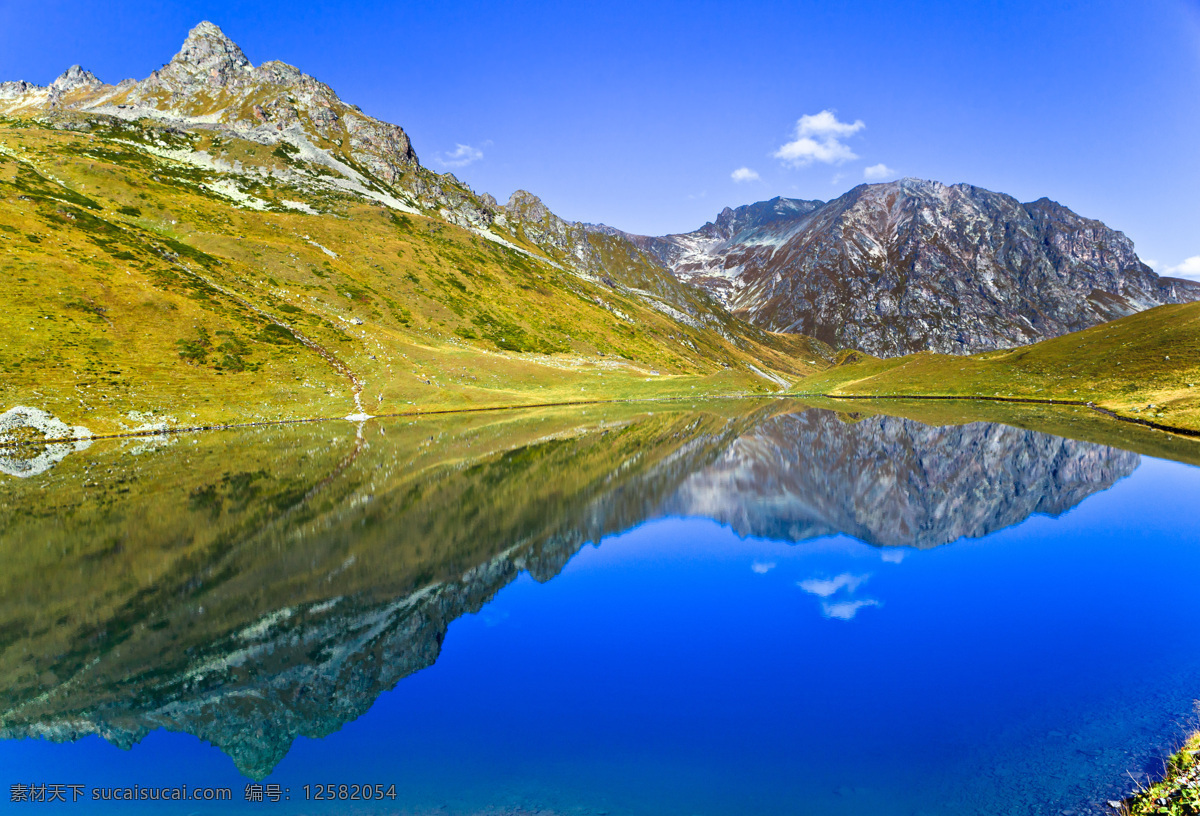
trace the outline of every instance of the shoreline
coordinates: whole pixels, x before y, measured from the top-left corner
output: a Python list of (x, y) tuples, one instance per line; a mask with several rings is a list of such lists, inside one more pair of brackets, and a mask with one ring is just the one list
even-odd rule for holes
[[(1200, 729), (1191, 733), (1180, 748), (1168, 759), (1163, 779), (1118, 802), (1108, 802), (1109, 807), (1122, 816), (1150, 816), (1154, 814), (1164, 814), (1168, 816), (1193, 816), (1200, 813)], [(1200, 701), (1196, 701), (1195, 708), (1200, 714)]]
[(769, 400), (793, 399), (801, 402), (807, 397), (833, 400), (975, 402), (1044, 405), (1058, 407), (1082, 407), (1113, 420), (1175, 435), (1191, 440), (1200, 439), (1200, 430), (1158, 423), (1143, 419), (1123, 416), (1090, 401), (989, 396), (913, 395), (858, 395), (819, 393), (777, 393), (773, 394), (734, 394), (597, 399), (494, 406), (405, 411), (379, 414), (357, 414), (237, 423), (222, 423), (173, 427), (104, 434), (6, 442), (0, 441), (0, 451), (59, 444), (153, 437), (189, 433), (339, 421), (363, 422), (368, 420), (524, 410), (595, 405), (685, 402), (740, 399)]
[(768, 395), (728, 394), (686, 397), (674, 396), (635, 398), (618, 398), (461, 408), (448, 408), (377, 414), (365, 414), (270, 420), (254, 422), (182, 426), (116, 433), (6, 442), (0, 441), (0, 451), (57, 444), (139, 438), (199, 432), (340, 421), (363, 422), (373, 419), (382, 419), (509, 411), (581, 406), (747, 399), (752, 400), (791, 399), (791, 395), (772, 394)]
[(1116, 421), (1137, 425), (1190, 438), (1200, 439), (1200, 430), (1163, 424), (1139, 418), (1127, 417), (1088, 401), (988, 396), (916, 395), (857, 395), (818, 393), (796, 394), (796, 398), (813, 397), (836, 400), (892, 400), (896, 401), (911, 400), (938, 401), (989, 402), (1079, 407), (1084, 407)]

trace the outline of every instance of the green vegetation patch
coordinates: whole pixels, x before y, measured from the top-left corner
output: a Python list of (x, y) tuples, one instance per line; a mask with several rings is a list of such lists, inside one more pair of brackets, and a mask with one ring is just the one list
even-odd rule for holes
[[(1122, 812), (1128, 816), (1200, 816), (1200, 731), (1193, 733), (1182, 748), (1169, 759), (1164, 779), (1144, 790), (1122, 803)], [(1194, 704), (1200, 714), (1200, 700)]]
[(501, 350), (524, 352), (536, 352), (546, 354), (568, 351), (567, 347), (553, 343), (544, 338), (533, 335), (515, 323), (495, 316), (488, 312), (480, 312), (473, 317), (472, 322), (479, 330), (480, 335)]
[(15, 178), (7, 182), (0, 182), (9, 186), (27, 198), (37, 200), (51, 200), (67, 203), (94, 210), (104, 209), (96, 201), (46, 178), (24, 163), (19, 163)]
[(289, 345), (300, 344), (299, 338), (289, 329), (278, 324), (271, 323), (264, 326), (255, 338), (260, 341), (276, 345)]

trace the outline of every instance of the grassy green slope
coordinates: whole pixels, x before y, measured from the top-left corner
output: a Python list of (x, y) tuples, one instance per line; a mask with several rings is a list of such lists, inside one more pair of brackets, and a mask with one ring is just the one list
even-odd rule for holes
[[(286, 151), (211, 133), (184, 133), (148, 123), (88, 122), (75, 130), (12, 119), (0, 120), (0, 314), (0, 407), (31, 405), (102, 434), (159, 421), (188, 425), (339, 415), (355, 411), (354, 393), (370, 414), (603, 399), (777, 391), (780, 386), (755, 369), (792, 381), (822, 366), (826, 349), (806, 338), (765, 334), (733, 321), (727, 326), (687, 325), (622, 289), (587, 280), (538, 257), (537, 249), (518, 251), (438, 219), (390, 210), (356, 196), (290, 185), (285, 174), (301, 161)], [(280, 173), (260, 185), (170, 158), (170, 150), (205, 154)]]
[(793, 389), (796, 393), (841, 396), (1004, 398), (1089, 402), (1122, 416), (1190, 430), (1200, 430), (1200, 303), (1162, 306), (1089, 329), (1009, 351), (990, 352), (969, 357), (925, 354), (882, 360), (864, 355), (804, 379)]

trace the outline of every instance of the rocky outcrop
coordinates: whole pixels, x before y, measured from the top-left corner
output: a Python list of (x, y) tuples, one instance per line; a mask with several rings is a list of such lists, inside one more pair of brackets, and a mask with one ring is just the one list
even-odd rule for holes
[(67, 93), (82, 88), (90, 88), (97, 87), (103, 84), (94, 74), (83, 69), (78, 65), (73, 65), (50, 85), (51, 89), (63, 93)]
[(635, 238), (682, 279), (712, 292), (735, 314), (767, 329), (808, 334), (839, 348), (857, 348), (882, 357), (927, 350), (961, 354), (1017, 346), (1074, 331), (1158, 305), (1200, 299), (1200, 283), (1160, 277), (1139, 260), (1128, 237), (1045, 198), (1025, 205), (1011, 197), (969, 185), (905, 179), (885, 184), (861, 185), (830, 203), (778, 199), (723, 212), (717, 220), (692, 233), (655, 238)]
[(588, 243), (588, 232), (584, 224), (576, 222), (567, 222), (556, 215), (535, 195), (524, 190), (516, 190), (502, 209), (505, 223), (521, 230), (527, 239), (558, 257), (570, 257), (587, 271), (594, 274), (603, 271), (598, 252)]
[(197, 85), (214, 89), (236, 87), (253, 72), (253, 67), (240, 48), (214, 24), (204, 21), (191, 30), (177, 55), (164, 67), (152, 73), (146, 83), (145, 88), (162, 88), (186, 96), (194, 92)]
[(0, 101), (18, 100), (24, 97), (38, 87), (24, 81), (5, 81), (0, 83)]
[(683, 284), (673, 276), (647, 243), (620, 231), (602, 226), (566, 221), (556, 215), (534, 194), (518, 189), (501, 209), (495, 221), (544, 251), (557, 262), (583, 275), (638, 298), (652, 307), (685, 325), (715, 329), (728, 339), (745, 334), (750, 327), (733, 320), (717, 301), (702, 290)]
[(271, 61), (255, 68), (239, 47), (214, 24), (204, 21), (191, 30), (181, 48), (171, 61), (142, 81), (126, 81), (115, 86), (102, 84), (95, 76), (74, 66), (45, 89), (23, 83), (6, 83), (0, 89), (0, 112), (23, 114), (54, 111), (108, 115), (126, 119), (151, 118), (182, 127), (215, 129), (265, 144), (287, 142), (301, 151), (321, 150), (361, 168), (391, 186), (419, 164), (407, 134), (399, 127), (370, 117), (343, 101), (326, 85), (283, 62)]

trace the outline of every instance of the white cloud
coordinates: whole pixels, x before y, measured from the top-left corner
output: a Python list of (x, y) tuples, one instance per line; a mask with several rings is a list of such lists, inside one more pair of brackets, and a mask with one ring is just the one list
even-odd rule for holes
[(731, 173), (731, 178), (736, 182), (756, 181), (760, 179), (759, 173), (747, 167), (741, 167)]
[(1179, 265), (1164, 268), (1165, 273), (1172, 276), (1195, 279), (1200, 280), (1200, 255), (1188, 257)]
[(1143, 263), (1150, 267), (1157, 272), (1160, 271), (1161, 264), (1157, 260), (1147, 259), (1141, 259)]
[(881, 560), (887, 563), (899, 564), (903, 561), (907, 554), (907, 550), (896, 548), (881, 551)]
[(878, 180), (892, 177), (896, 175), (895, 171), (887, 166), (883, 162), (875, 165), (864, 168), (863, 173), (864, 180)]
[(441, 166), (457, 168), (466, 166), (480, 160), (484, 157), (482, 150), (465, 144), (457, 144), (453, 151), (434, 158)]
[(783, 145), (774, 153), (774, 157), (793, 167), (805, 167), (817, 162), (828, 164), (839, 164), (859, 157), (841, 140), (855, 134), (866, 126), (860, 119), (852, 123), (840, 122), (832, 111), (824, 110), (817, 114), (802, 116), (797, 122), (794, 140)]
[(879, 601), (868, 599), (852, 601), (843, 601), (834, 603), (822, 602), (822, 612), (827, 617), (847, 621), (853, 619), (859, 610), (866, 607), (876, 607), (881, 606)]
[(869, 575), (855, 575), (844, 573), (832, 578), (825, 579), (811, 578), (797, 583), (806, 592), (823, 598), (827, 598), (844, 589), (848, 592), (852, 593), (871, 576)]
[(764, 562), (754, 561), (751, 566), (752, 571), (758, 574), (765, 574), (776, 566), (775, 562)]
[(863, 129), (866, 125), (860, 120), (850, 123), (840, 122), (832, 110), (825, 110), (817, 114), (802, 116), (797, 124), (797, 136), (801, 137), (810, 136), (821, 138), (838, 138), (852, 135)]

